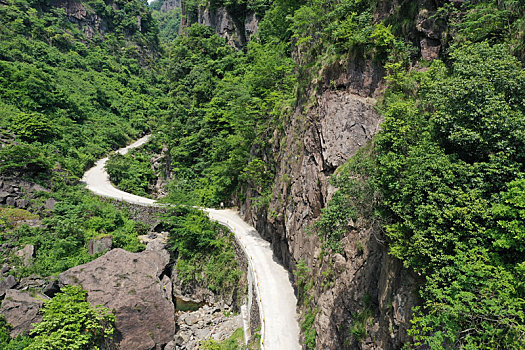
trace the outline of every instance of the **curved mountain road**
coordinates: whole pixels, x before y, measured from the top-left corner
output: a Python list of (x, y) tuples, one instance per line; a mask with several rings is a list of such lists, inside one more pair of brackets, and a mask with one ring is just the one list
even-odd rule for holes
[[(242, 220), (236, 212), (231, 210), (204, 209), (211, 219), (227, 226), (233, 231), (237, 240), (243, 249), (248, 259), (250, 273), (256, 287), (261, 320), (261, 344), (263, 349), (274, 350), (292, 350), (301, 349), (299, 342), (299, 327), (297, 319), (296, 308), (297, 301), (286, 269), (275, 260), (269, 243), (263, 239), (254, 228)], [(98, 160), (95, 166), (87, 171), (82, 179), (88, 189), (98, 195), (136, 204), (149, 206), (156, 205), (156, 201), (128, 193), (117, 189), (110, 183), (108, 175), (104, 168), (108, 157)], [(147, 135), (128, 146), (116, 151), (124, 155), (131, 149), (141, 146), (148, 141), (150, 135)]]

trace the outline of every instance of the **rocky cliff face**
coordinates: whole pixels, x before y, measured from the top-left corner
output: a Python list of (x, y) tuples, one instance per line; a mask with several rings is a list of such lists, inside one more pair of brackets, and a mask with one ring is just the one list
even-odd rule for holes
[(51, 3), (51, 6), (63, 8), (69, 20), (74, 23), (78, 24), (83, 31), (87, 38), (91, 40), (96, 37), (103, 40), (105, 34), (108, 30), (108, 25), (107, 20), (93, 11), (88, 11), (84, 5), (80, 1), (74, 0), (56, 0)]
[(165, 0), (161, 6), (160, 11), (163, 12), (168, 12), (176, 8), (181, 8), (182, 5), (181, 0)]
[[(322, 80), (308, 92), (307, 96), (294, 113), (282, 139), (274, 145), (274, 153), (278, 155), (278, 172), (271, 202), (267, 212), (253, 208), (248, 200), (243, 209), (243, 213), (272, 244), (276, 254), (290, 270), (294, 270), (296, 262), (304, 261), (311, 271), (314, 284), (313, 291), (317, 314), (314, 325), (317, 335), (317, 349), (340, 349), (344, 348), (389, 349), (398, 348), (407, 339), (406, 331), (412, 308), (418, 302), (415, 294), (416, 280), (409, 271), (404, 270), (399, 262), (389, 257), (381, 232), (364, 220), (353, 224), (344, 240), (342, 253), (331, 257), (322, 253), (321, 243), (317, 235), (308, 233), (308, 229), (317, 218), (335, 190), (328, 182), (334, 171), (368, 142), (379, 129), (381, 118), (374, 108), (375, 98), (381, 94), (383, 69), (369, 62), (350, 62), (325, 68)], [(358, 339), (350, 332), (360, 314), (366, 314), (367, 333), (364, 339)]]
[(215, 29), (218, 35), (226, 39), (229, 45), (237, 49), (239, 49), (243, 47), (257, 31), (258, 21), (254, 12), (249, 11), (240, 16), (233, 16), (226, 7), (210, 8), (201, 7), (198, 11), (197, 23), (209, 26)]
[(138, 59), (142, 66), (147, 66), (151, 63), (150, 60), (158, 55), (158, 43), (156, 23), (153, 20), (150, 13), (142, 2), (138, 1), (130, 1), (124, 7), (124, 3), (110, 0), (105, 2), (105, 8), (99, 4), (95, 6), (88, 4), (81, 0), (52, 0), (42, 8), (46, 11), (53, 8), (63, 8), (68, 21), (77, 25), (79, 29), (83, 32), (84, 36), (80, 41), (86, 44), (91, 41), (97, 42), (105, 40), (108, 33), (120, 35), (125, 39), (125, 47), (135, 46), (134, 58)]
[[(407, 329), (410, 325), (413, 307), (418, 304), (417, 287), (420, 282), (414, 273), (403, 268), (400, 262), (388, 255), (388, 249), (381, 228), (365, 219), (349, 224), (348, 234), (343, 240), (342, 254), (326, 255), (316, 234), (309, 234), (309, 228), (318, 217), (336, 189), (328, 182), (334, 171), (366, 144), (380, 128), (381, 118), (374, 108), (375, 101), (385, 88), (383, 68), (372, 61), (352, 60), (324, 67), (318, 80), (314, 81), (300, 99), (290, 120), (285, 122), (285, 133), (274, 132), (272, 153), (277, 169), (271, 202), (267, 209), (257, 208), (249, 199), (241, 204), (242, 213), (272, 244), (275, 253), (291, 271), (299, 261), (304, 261), (310, 270), (314, 286), (312, 304), (305, 307), (315, 310), (316, 349), (398, 349), (408, 340)], [(419, 46), (421, 57), (428, 60), (438, 57), (441, 49), (441, 32), (431, 18), (437, 2), (422, 0), (417, 2), (417, 9), (414, 20), (415, 26), (408, 34), (410, 40)], [(394, 13), (394, 9), (399, 5), (397, 1), (383, 1), (378, 4), (378, 20)], [(363, 325), (364, 332), (355, 327)], [(246, 199), (253, 195), (248, 193)]]
[(184, 3), (179, 0), (166, 0), (161, 7), (161, 11), (167, 12), (175, 8), (181, 8), (182, 16), (180, 29), (196, 23), (208, 26), (214, 29), (220, 37), (225, 38), (229, 45), (237, 49), (244, 47), (254, 34), (257, 32), (259, 19), (253, 11), (246, 8), (246, 4), (239, 4), (234, 7), (226, 6), (200, 6), (194, 10), (187, 9)]

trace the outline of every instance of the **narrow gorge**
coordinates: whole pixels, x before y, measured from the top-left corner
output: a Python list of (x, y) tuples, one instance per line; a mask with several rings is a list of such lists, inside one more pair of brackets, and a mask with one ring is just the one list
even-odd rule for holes
[(0, 349), (232, 350), (237, 349), (523, 349), (525, 345), (525, 239), (525, 3), (517, 0), (209, 0), (0, 0)]

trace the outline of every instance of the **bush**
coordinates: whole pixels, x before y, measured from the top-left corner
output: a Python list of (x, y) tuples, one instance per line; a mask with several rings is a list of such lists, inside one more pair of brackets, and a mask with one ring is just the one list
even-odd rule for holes
[(46, 173), (51, 169), (53, 164), (47, 155), (44, 154), (41, 149), (35, 146), (21, 144), (19, 145), (8, 145), (0, 149), (0, 172), (10, 173), (15, 172), (25, 172), (33, 175)]
[(168, 214), (163, 219), (163, 224), (169, 231), (169, 248), (177, 257), (176, 267), (180, 277), (186, 282), (195, 280), (216, 293), (228, 293), (237, 287), (242, 275), (237, 262), (233, 244), (233, 234), (229, 233), (227, 229), (215, 222), (210, 221), (202, 211), (189, 207), (181, 207)]
[(20, 335), (13, 339), (11, 338), (10, 334), (11, 330), (11, 326), (8, 324), (3, 316), (0, 316), (0, 348), (4, 350), (22, 350), (27, 348), (31, 343), (32, 339), (25, 335)]
[(414, 81), (419, 88), (409, 94), (395, 90), (388, 94), (383, 107), (385, 123), (376, 141), (377, 174), (374, 178), (383, 198), (383, 212), (391, 223), (386, 228), (391, 254), (403, 260), (404, 264), (423, 275), (426, 281), (421, 290), (423, 306), (416, 311), (411, 332), (419, 345), (424, 344), (433, 349), (454, 348), (495, 348), (518, 349), (524, 346), (525, 315), (522, 270), (525, 263), (520, 246), (522, 241), (521, 215), (523, 183), (525, 138), (523, 133), (525, 117), (522, 101), (525, 96), (525, 80), (520, 63), (510, 54), (505, 46), (483, 42), (454, 48), (450, 53), (451, 69), (436, 61), (425, 73), (407, 74), (402, 78)]
[(35, 337), (32, 342), (26, 349), (31, 350), (80, 350), (97, 349), (110, 342), (111, 342), (114, 332), (115, 317), (111, 314), (110, 310), (99, 305), (93, 307), (87, 301), (87, 292), (77, 286), (66, 286), (50, 300), (45, 302), (43, 309), (43, 320), (35, 326), (30, 334)]
[(55, 193), (55, 198), (62, 198), (56, 204), (51, 216), (43, 219), (43, 227), (31, 228), (27, 226), (21, 226), (14, 230), (13, 234), (18, 240), (18, 244), (34, 244), (36, 249), (36, 256), (31, 266), (21, 267), (21, 275), (28, 275), (33, 273), (45, 276), (57, 274), (77, 265), (89, 262), (97, 257), (88, 254), (88, 243), (90, 239), (108, 235), (113, 236), (113, 246), (135, 252), (145, 248), (137, 239), (139, 232), (143, 233), (143, 225), (130, 220), (126, 214), (109, 203), (104, 202), (100, 199), (77, 188), (69, 186), (62, 191)]

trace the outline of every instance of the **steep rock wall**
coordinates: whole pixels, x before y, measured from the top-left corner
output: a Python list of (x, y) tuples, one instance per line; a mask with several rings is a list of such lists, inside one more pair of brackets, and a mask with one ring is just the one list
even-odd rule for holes
[[(382, 232), (366, 221), (355, 223), (343, 241), (343, 252), (330, 257), (323, 254), (318, 235), (308, 233), (312, 224), (318, 217), (335, 190), (328, 181), (333, 172), (368, 142), (379, 129), (381, 118), (374, 108), (375, 101), (384, 87), (382, 81), (384, 73), (382, 68), (370, 62), (361, 61), (334, 65), (323, 70), (321, 80), (307, 92), (304, 99), (298, 106), (281, 138), (273, 143), (278, 169), (271, 202), (267, 210), (255, 208), (249, 200), (242, 207), (243, 214), (272, 244), (276, 254), (290, 270), (294, 270), (296, 262), (304, 261), (311, 271), (314, 282), (312, 307), (318, 309), (314, 325), (317, 334), (316, 349), (364, 348), (369, 349), (395, 349), (407, 340), (406, 330), (413, 306), (418, 303), (414, 291), (417, 284), (416, 277), (402, 268), (400, 263), (388, 255)], [(370, 313), (365, 339), (356, 339), (351, 332), (351, 327), (362, 312)]]
[(200, 6), (194, 11), (188, 10), (184, 2), (177, 0), (166, 0), (160, 10), (166, 12), (180, 7), (182, 12), (180, 30), (194, 23), (205, 25), (214, 29), (220, 37), (225, 38), (229, 45), (237, 49), (243, 48), (257, 31), (259, 19), (253, 11), (246, 8), (246, 4), (239, 4), (235, 6)]
[[(324, 78), (305, 95), (287, 125), (284, 133), (280, 136), (276, 133), (272, 152), (275, 156), (278, 169), (271, 202), (267, 211), (254, 207), (249, 199), (243, 204), (242, 212), (267, 239), (271, 240), (275, 251), (286, 267), (291, 269), (298, 260), (305, 260), (310, 266), (320, 245), (317, 236), (306, 234), (306, 229), (320, 213), (335, 189), (329, 183), (329, 178), (337, 167), (341, 165), (349, 158), (377, 132), (381, 119), (373, 107), (376, 98), (380, 92), (383, 73), (381, 68), (367, 62), (353, 63), (327, 68), (323, 74)], [(342, 72), (333, 80), (337, 71)]]
[[(276, 255), (291, 272), (299, 261), (304, 261), (310, 270), (314, 284), (311, 305), (300, 305), (301, 312), (311, 308), (316, 315), (313, 327), (316, 332), (316, 349), (400, 349), (409, 339), (407, 333), (412, 315), (412, 308), (419, 304), (417, 288), (422, 282), (419, 276), (404, 268), (400, 262), (388, 255), (387, 243), (380, 226), (367, 219), (349, 223), (348, 234), (343, 238), (341, 254), (327, 256), (317, 235), (310, 229), (336, 189), (329, 182), (330, 176), (360, 148), (366, 144), (380, 128), (381, 118), (374, 108), (376, 98), (381, 96), (385, 88), (383, 67), (371, 61), (350, 59), (346, 62), (337, 62), (323, 68), (319, 75), (299, 97), (296, 109), (289, 120), (283, 121), (284, 132), (274, 131), (273, 147), (267, 156), (273, 158), (277, 171), (271, 201), (267, 209), (258, 207), (249, 199), (256, 194), (248, 192), (246, 201), (240, 204), (245, 219), (254, 225), (261, 234), (271, 242)], [(432, 18), (432, 14), (444, 1), (418, 0), (413, 14), (413, 25), (405, 35), (419, 50), (420, 57), (429, 61), (438, 57), (441, 51), (441, 29)], [(378, 22), (399, 12), (401, 1), (378, 1), (375, 18)], [(365, 333), (355, 328), (358, 323), (364, 324)]]
[(240, 15), (232, 15), (227, 7), (210, 8), (208, 7), (199, 7), (197, 22), (214, 28), (218, 35), (226, 39), (229, 45), (237, 49), (239, 49), (243, 47), (257, 31), (258, 21), (254, 12), (248, 11)]

